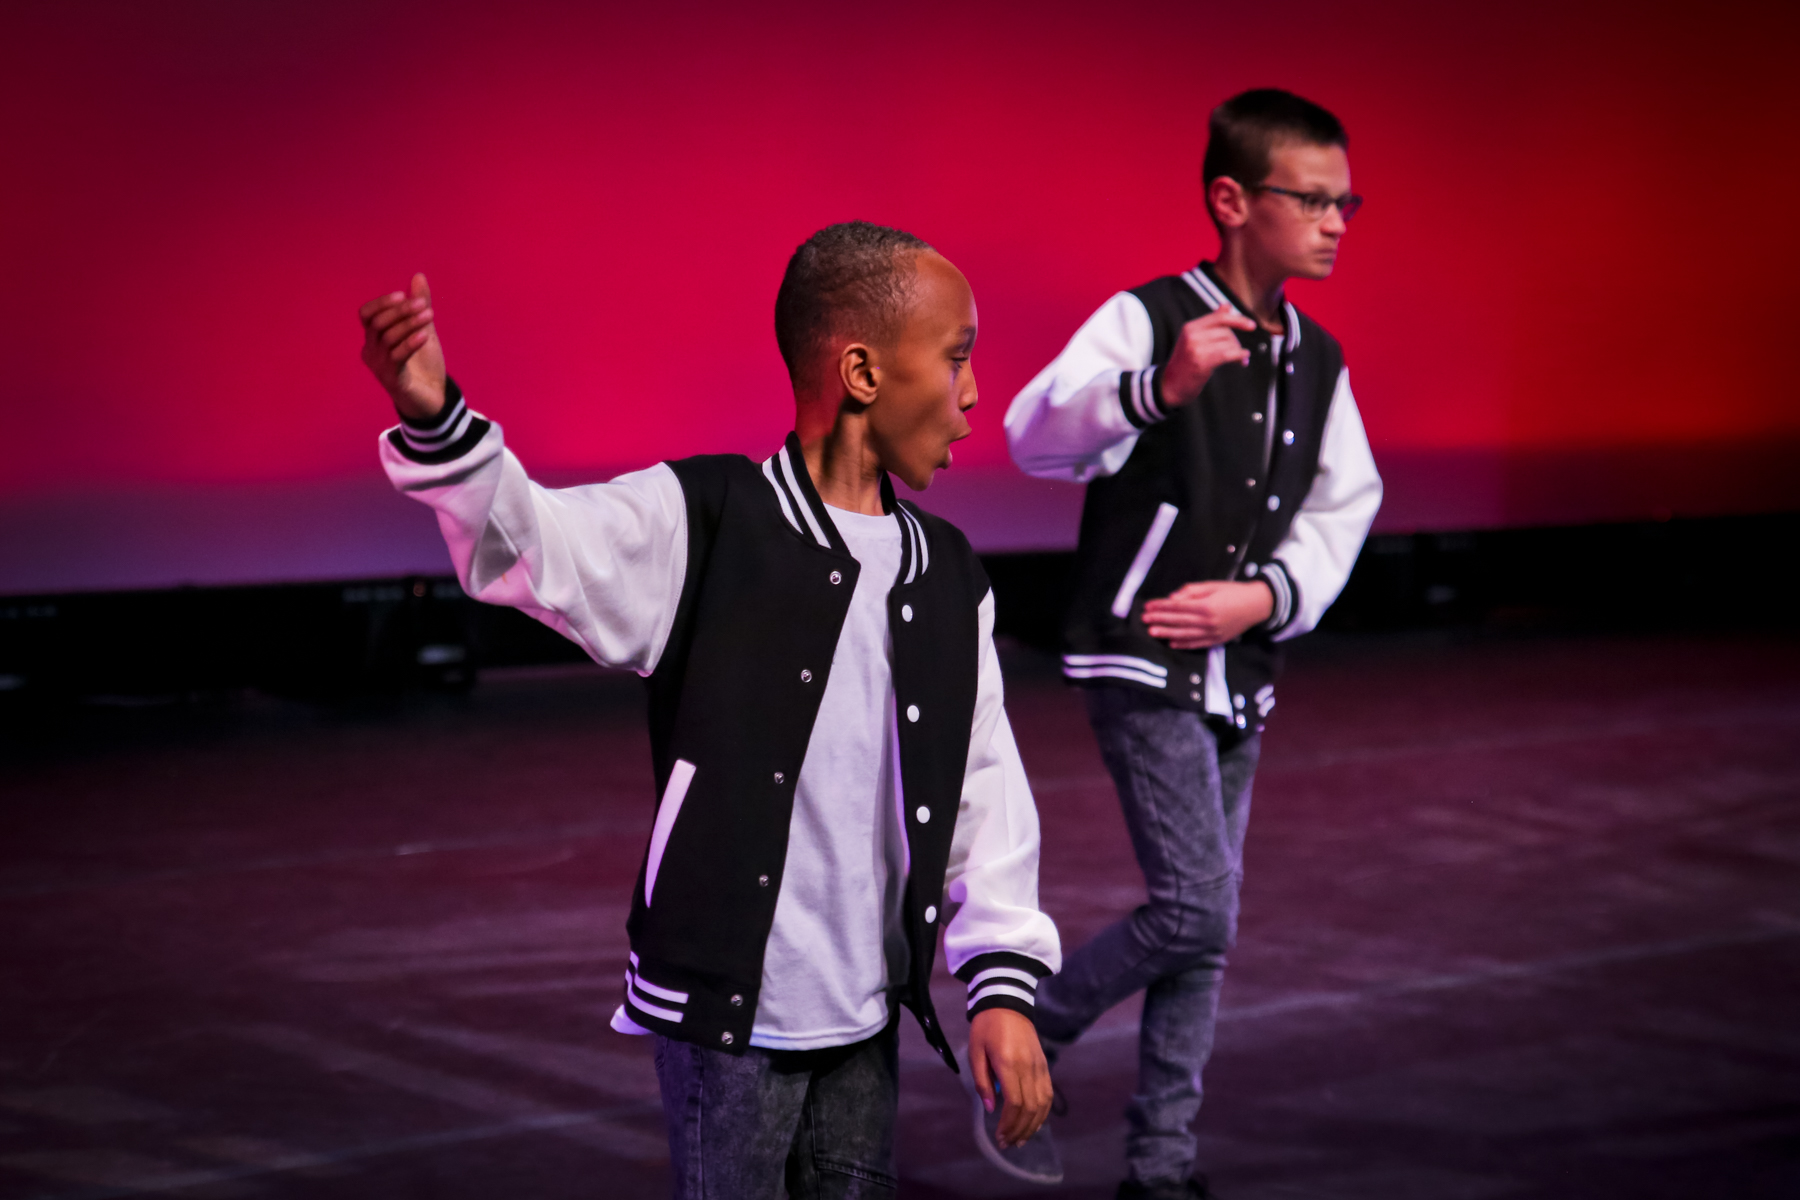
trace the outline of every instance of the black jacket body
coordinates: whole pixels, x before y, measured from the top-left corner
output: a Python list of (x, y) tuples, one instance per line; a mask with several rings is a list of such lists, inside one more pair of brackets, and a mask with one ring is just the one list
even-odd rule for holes
[[(690, 778), (660, 855), (654, 839), (638, 878), (628, 928), (634, 957), (626, 1002), (633, 1021), (671, 1037), (738, 1053), (749, 1046), (767, 942), (781, 885), (795, 788), (860, 570), (802, 469), (795, 501), (811, 510), (831, 544), (801, 534), (781, 513), (776, 493), (754, 462), (740, 456), (706, 456), (671, 462), (686, 497), (689, 539), (686, 579), (667, 647), (648, 681), (650, 728), (658, 792), (666, 808), (679, 764), (691, 764)], [(901, 777), (907, 813), (929, 808), (929, 820), (905, 819), (911, 865), (903, 903), (911, 972), (898, 996), (918, 1017), (929, 1042), (955, 1067), (928, 990), (941, 916), (928, 925), (924, 914), (940, 905), (969, 751), (979, 669), (978, 609), (989, 585), (978, 559), (955, 527), (896, 497), (884, 477), (882, 494), (889, 511), (902, 504), (923, 529), (924, 545), (906, 542), (900, 574), (888, 596)], [(799, 462), (799, 442), (790, 435), (788, 450)]]
[[(1220, 366), (1194, 401), (1168, 411), (1156, 396), (1153, 409), (1167, 418), (1146, 426), (1122, 470), (1087, 484), (1077, 555), (1075, 592), (1064, 628), (1066, 662), (1121, 660), (1092, 682), (1151, 690), (1172, 705), (1205, 712), (1206, 651), (1179, 651), (1150, 636), (1141, 618), (1144, 603), (1192, 581), (1251, 579), (1263, 574), (1273, 590), (1290, 589), (1285, 610), (1291, 620), (1294, 582), (1274, 555), (1317, 473), (1324, 428), (1344, 360), (1338, 343), (1321, 327), (1289, 305), (1280, 359), (1271, 360), (1271, 336), (1263, 330), (1236, 333), (1251, 355), (1248, 364)], [(1214, 310), (1203, 294), (1180, 276), (1165, 276), (1132, 290), (1150, 314), (1154, 335), (1154, 367), (1167, 363), (1184, 324)], [(1254, 629), (1226, 648), (1226, 679), (1234, 696), (1253, 697), (1271, 684), (1280, 667), (1277, 624)], [(1175, 510), (1161, 545), (1137, 586), (1124, 596), (1124, 586), (1164, 506)], [(1237, 702), (1234, 723), (1239, 730), (1260, 728), (1254, 703)], [(1249, 311), (1208, 272), (1208, 280), (1241, 312)], [(1129, 396), (1120, 400), (1133, 423), (1143, 423)], [(1121, 388), (1133, 386), (1133, 373), (1125, 373)]]

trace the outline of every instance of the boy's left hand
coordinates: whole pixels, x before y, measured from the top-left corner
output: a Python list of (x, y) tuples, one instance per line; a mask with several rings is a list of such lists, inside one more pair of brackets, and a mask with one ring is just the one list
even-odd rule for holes
[(1275, 597), (1268, 586), (1260, 582), (1205, 581), (1186, 584), (1169, 596), (1147, 601), (1142, 615), (1151, 636), (1168, 641), (1173, 648), (1183, 650), (1205, 649), (1228, 643), (1272, 616)]
[(968, 1058), (975, 1088), (991, 1113), (995, 1104), (994, 1085), (997, 1081), (1003, 1104), (996, 1137), (1002, 1149), (1023, 1143), (1035, 1133), (1049, 1114), (1053, 1094), (1049, 1071), (1032, 1019), (1010, 1009), (992, 1008), (980, 1012), (971, 1020)]

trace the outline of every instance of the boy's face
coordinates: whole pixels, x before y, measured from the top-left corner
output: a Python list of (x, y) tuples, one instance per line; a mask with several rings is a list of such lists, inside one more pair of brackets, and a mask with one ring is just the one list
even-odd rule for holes
[(965, 414), (978, 402), (977, 388), (970, 360), (977, 332), (977, 316), (971, 288), (961, 272), (936, 252), (917, 253), (912, 305), (893, 344), (881, 351), (878, 396), (868, 411), (868, 430), (883, 467), (916, 491), (928, 487), (938, 469), (951, 465), (950, 444), (970, 435), (971, 428)]
[[(1336, 205), (1328, 206), (1321, 218), (1307, 219), (1298, 198), (1266, 190), (1251, 190), (1242, 234), (1253, 252), (1284, 276), (1318, 280), (1330, 276), (1347, 225)], [(1262, 186), (1336, 197), (1350, 193), (1352, 180), (1345, 149), (1290, 141), (1277, 144), (1271, 152), (1271, 169)]]

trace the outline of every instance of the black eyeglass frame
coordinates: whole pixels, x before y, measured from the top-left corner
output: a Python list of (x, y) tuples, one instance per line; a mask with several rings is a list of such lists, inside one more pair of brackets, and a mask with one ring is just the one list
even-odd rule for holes
[[(1273, 185), (1259, 184), (1249, 186), (1247, 190), (1274, 193), (1295, 198), (1301, 202), (1302, 215), (1311, 220), (1322, 220), (1328, 207), (1336, 206), (1345, 222), (1349, 223), (1363, 205), (1364, 197), (1354, 193), (1346, 193), (1340, 196), (1331, 196), (1321, 192), (1302, 192)], [(1316, 213), (1308, 211), (1315, 206), (1319, 209)]]

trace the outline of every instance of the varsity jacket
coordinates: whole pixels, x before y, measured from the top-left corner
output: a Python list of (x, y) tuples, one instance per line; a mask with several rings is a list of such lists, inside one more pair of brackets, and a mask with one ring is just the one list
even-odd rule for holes
[[(554, 490), (531, 483), (494, 424), (470, 410), (453, 383), (446, 410), (430, 423), (404, 422), (381, 438), (382, 460), (396, 487), (434, 507), (464, 590), (480, 601), (516, 606), (577, 642), (600, 664), (636, 669), (647, 680), (657, 808), (627, 920), (631, 951), (615, 1028), (664, 1035), (740, 1054), (751, 1042), (766, 944), (780, 894), (796, 785), (859, 571), (812, 483), (795, 436), (761, 464), (736, 455), (679, 459), (602, 484)], [(992, 636), (993, 600), (979, 561), (954, 526), (897, 497), (883, 478), (882, 501), (903, 532), (902, 564), (888, 596), (897, 775), (907, 857), (903, 912), (911, 972), (899, 995), (952, 1070), (956, 1064), (927, 989), (941, 928), (951, 971), (968, 985), (967, 1014), (997, 1006), (1030, 1014), (1037, 981), (1061, 965), (1056, 931), (1036, 905), (1037, 815), (1006, 717)]]
[[(1381, 500), (1381, 488), (1337, 341), (1287, 302), (1283, 334), (1236, 331), (1250, 362), (1220, 366), (1195, 401), (1172, 409), (1163, 403), (1160, 376), (1184, 324), (1224, 305), (1248, 312), (1205, 263), (1179, 276), (1166, 276), (1114, 296), (1081, 327), (1061, 354), (1020, 392), (1004, 421), (1013, 458), (1030, 475), (1088, 483), (1078, 541), (1075, 592), (1064, 628), (1063, 674), (1076, 682), (1127, 686), (1155, 694), (1170, 704), (1212, 715), (1245, 732), (1261, 729), (1272, 707), (1282, 641), (1311, 629), (1342, 588)], [(1225, 647), (1190, 653), (1151, 637), (1142, 618), (1143, 604), (1196, 580), (1257, 580), (1266, 583), (1275, 599), (1271, 618)]]

